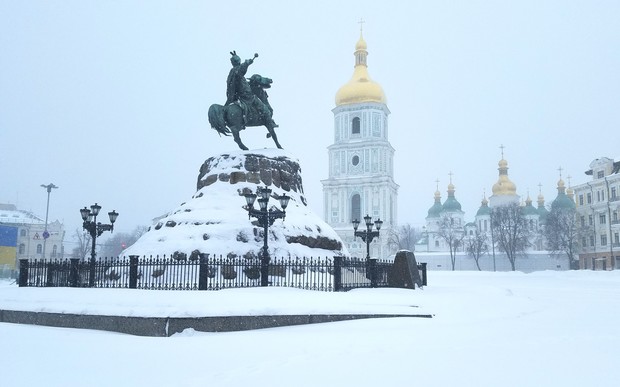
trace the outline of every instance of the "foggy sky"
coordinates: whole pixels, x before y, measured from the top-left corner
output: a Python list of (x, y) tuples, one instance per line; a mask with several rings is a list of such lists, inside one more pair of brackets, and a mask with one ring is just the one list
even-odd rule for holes
[[(376, 1), (308, 2), (293, 5), (275, 1), (252, 2), (152, 1), (105, 2), (87, 1), (0, 1), (0, 203), (12, 203), (45, 218), (47, 192), (39, 185), (53, 183), (60, 187), (52, 192), (49, 219), (64, 221), (68, 237), (82, 224), (78, 209), (99, 202), (103, 212), (118, 210), (117, 230), (129, 232), (176, 207), (194, 194), (199, 167), (207, 157), (238, 148), (231, 138), (220, 138), (207, 121), (208, 105), (225, 102), (225, 82), (230, 66), (230, 51), (236, 50), (243, 60), (260, 53), (247, 75), (258, 73), (275, 80), (269, 93), (281, 145), (300, 160), (309, 205), (323, 217), (321, 179), (328, 178), (327, 147), (333, 140), (333, 113), (335, 92), (352, 76), (361, 17), (368, 49), (369, 75), (384, 88), (389, 109), (389, 139), (395, 149), (395, 181), (400, 185), (398, 222), (421, 226), (432, 203), (437, 180), (444, 201), (450, 172), (467, 221), (473, 220), (485, 190), (488, 197), (497, 178), (501, 143), (509, 166), (509, 176), (524, 200), (528, 192), (535, 202), (540, 183), (548, 205), (555, 198), (560, 166), (573, 185), (585, 182), (589, 162), (603, 156), (619, 159), (620, 129), (620, 3), (613, 1), (426, 2)], [(241, 136), (251, 150), (274, 146), (264, 128), (248, 128)]]

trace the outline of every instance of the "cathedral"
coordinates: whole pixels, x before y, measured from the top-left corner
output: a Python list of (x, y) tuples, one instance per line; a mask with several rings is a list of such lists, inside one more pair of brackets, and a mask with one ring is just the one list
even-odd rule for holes
[(387, 100), (381, 85), (371, 79), (368, 72), (367, 58), (368, 56), (367, 45), (360, 30), (360, 37), (355, 46), (354, 56), (355, 60), (352, 78), (337, 91), (335, 98), (333, 143), (328, 147), (329, 163), (328, 179), (322, 180), (323, 189), (324, 219), (340, 236), (352, 256), (366, 257), (366, 244), (359, 238), (354, 238), (353, 220), (361, 221), (360, 230), (365, 229), (364, 216), (371, 216), (373, 223), (380, 219), (383, 223), (379, 238), (375, 238), (369, 248), (370, 257), (387, 258), (394, 253), (388, 244), (388, 236), (397, 226), (397, 198), (399, 186), (395, 182), (393, 176), (394, 149), (388, 139), (388, 116), (390, 112), (387, 106)]
[[(450, 249), (445, 240), (439, 235), (440, 223), (442, 218), (447, 216), (454, 219), (455, 227), (465, 239), (478, 233), (487, 235), (491, 241), (491, 208), (515, 203), (520, 205), (522, 213), (533, 232), (531, 237), (529, 251), (545, 251), (543, 231), (549, 211), (546, 207), (544, 196), (539, 192), (536, 208), (528, 193), (527, 197), (524, 202), (517, 193), (516, 184), (511, 181), (508, 174), (508, 163), (502, 151), (502, 157), (498, 164), (498, 180), (492, 187), (492, 195), (487, 199), (485, 194), (472, 222), (465, 222), (465, 214), (461, 209), (461, 205), (455, 197), (455, 187), (450, 180), (447, 191), (448, 196), (445, 202), (441, 203), (441, 194), (438, 186), (434, 196), (434, 203), (428, 210), (422, 238), (416, 245), (417, 251), (436, 252), (445, 252)], [(557, 183), (558, 195), (552, 202), (551, 207), (575, 207), (573, 190), (567, 187), (561, 176)], [(462, 251), (462, 246), (457, 250)]]

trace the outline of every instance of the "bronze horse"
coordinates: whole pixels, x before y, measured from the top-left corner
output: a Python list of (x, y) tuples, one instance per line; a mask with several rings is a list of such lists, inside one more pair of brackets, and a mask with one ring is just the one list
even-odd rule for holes
[[(265, 126), (268, 131), (267, 138), (272, 137), (277, 147), (283, 149), (278, 141), (275, 131), (275, 126), (271, 124), (270, 118), (260, 114), (256, 109), (241, 101), (237, 101), (225, 106), (217, 104), (211, 105), (208, 111), (208, 117), (211, 127), (220, 133), (226, 136), (232, 133), (234, 140), (242, 150), (249, 150), (240, 139), (239, 132), (247, 127), (258, 126)], [(268, 102), (268, 96), (265, 90), (271, 87), (272, 79), (255, 74), (248, 81), (254, 96), (264, 103), (272, 114), (273, 110)]]

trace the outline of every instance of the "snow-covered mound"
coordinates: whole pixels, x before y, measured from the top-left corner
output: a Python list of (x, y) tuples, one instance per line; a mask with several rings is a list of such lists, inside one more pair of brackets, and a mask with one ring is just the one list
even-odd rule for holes
[[(304, 196), (299, 162), (282, 150), (266, 149), (262, 150), (230, 152), (207, 159), (200, 168), (196, 192), (193, 197), (173, 210), (154, 225), (133, 245), (124, 251), (122, 255), (156, 256), (169, 255), (179, 252), (195, 257), (198, 252), (233, 257), (257, 258), (263, 244), (263, 229), (257, 225), (255, 218), (249, 219), (243, 192), (256, 192), (257, 187), (266, 186), (271, 189), (274, 197), (285, 193), (291, 197), (284, 220), (278, 218), (269, 229), (269, 252), (272, 257), (331, 257), (335, 255), (348, 255), (348, 251), (335, 231), (309, 209)], [(268, 206), (279, 206), (279, 201), (272, 197)]]

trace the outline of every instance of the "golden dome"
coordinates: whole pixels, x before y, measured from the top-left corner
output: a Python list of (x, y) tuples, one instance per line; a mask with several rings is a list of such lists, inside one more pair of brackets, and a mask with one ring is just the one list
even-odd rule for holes
[(542, 193), (542, 184), (539, 184), (539, 193), (537, 197), (537, 202), (539, 206), (539, 207), (544, 206), (544, 200), (545, 202), (544, 196)]
[(492, 189), (493, 195), (516, 195), (516, 185), (509, 180), (507, 176), (500, 176), (497, 182), (493, 185)]
[(562, 178), (560, 178), (557, 184), (558, 192), (564, 194), (566, 191), (565, 183)]
[(560, 188), (565, 188), (565, 183), (560, 177), (560, 179), (557, 184), (557, 187)]
[(385, 104), (387, 100), (382, 88), (379, 84), (371, 80), (367, 70), (367, 46), (360, 32), (360, 38), (356, 44), (355, 58), (355, 66), (353, 75), (349, 82), (342, 86), (336, 94), (335, 101), (337, 106), (348, 104), (370, 102), (376, 102)]
[(493, 185), (492, 189), (493, 195), (516, 195), (516, 186), (508, 177), (507, 173), (508, 167), (507, 168), (508, 163), (505, 159), (501, 159), (498, 164), (499, 168), (499, 178), (497, 182)]

